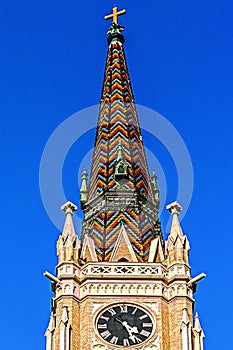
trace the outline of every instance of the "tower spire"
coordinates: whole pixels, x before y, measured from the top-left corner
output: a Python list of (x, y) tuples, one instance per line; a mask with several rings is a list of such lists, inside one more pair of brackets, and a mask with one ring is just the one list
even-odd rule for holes
[[(107, 33), (109, 46), (107, 56), (99, 112), (90, 176), (87, 200), (83, 207), (84, 213), (83, 227), (89, 227), (89, 236), (93, 239), (99, 261), (109, 261), (115, 244), (121, 231), (120, 220), (125, 219), (125, 228), (128, 233), (130, 242), (138, 261), (147, 261), (149, 256), (150, 241), (161, 234), (160, 225), (158, 218), (158, 208), (159, 198), (155, 199), (151, 182), (137, 113), (123, 46), (124, 38), (121, 33), (124, 28), (118, 25), (117, 16), (123, 14), (126, 10), (118, 11), (114, 6), (112, 15), (105, 16), (105, 19), (113, 18), (113, 22)], [(83, 229), (82, 238), (83, 242), (86, 230)]]

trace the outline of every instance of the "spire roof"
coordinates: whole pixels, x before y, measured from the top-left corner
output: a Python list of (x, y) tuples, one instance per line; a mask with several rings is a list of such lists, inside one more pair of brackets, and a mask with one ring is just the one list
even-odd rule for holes
[[(95, 144), (95, 150), (93, 155), (90, 179), (89, 200), (96, 196), (97, 193), (101, 192), (103, 187), (111, 190), (115, 186), (113, 174), (115, 161), (117, 157), (118, 147), (120, 142), (122, 150), (121, 154), (128, 164), (129, 168), (129, 187), (132, 189), (137, 189), (139, 192), (153, 200), (152, 190), (145, 152), (142, 140), (142, 136), (140, 128), (132, 89), (128, 71), (124, 49), (121, 41), (112, 40), (109, 46), (107, 56), (99, 113)], [(119, 26), (112, 22), (111, 28), (118, 28)]]
[[(124, 28), (118, 25), (114, 20), (108, 32), (108, 49), (101, 96), (95, 142), (89, 181), (87, 200), (83, 207), (84, 214), (82, 242), (87, 231), (95, 244), (97, 256), (100, 261), (109, 261), (120, 232), (120, 220), (125, 220), (125, 228), (136, 257), (140, 261), (148, 260), (150, 243), (152, 239), (161, 234), (160, 225), (158, 218), (158, 208), (159, 198), (155, 198), (151, 182), (137, 113), (123, 45), (124, 39), (121, 33)], [(115, 18), (111, 15), (106, 18)]]

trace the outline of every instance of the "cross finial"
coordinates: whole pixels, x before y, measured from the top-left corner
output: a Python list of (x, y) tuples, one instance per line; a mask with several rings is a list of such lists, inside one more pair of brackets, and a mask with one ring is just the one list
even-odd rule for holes
[(109, 18), (113, 18), (113, 22), (118, 25), (118, 16), (122, 15), (126, 13), (126, 9), (125, 9), (118, 11), (118, 9), (115, 5), (113, 8), (113, 10), (112, 14), (107, 15), (103, 18), (106, 20), (111, 19)]

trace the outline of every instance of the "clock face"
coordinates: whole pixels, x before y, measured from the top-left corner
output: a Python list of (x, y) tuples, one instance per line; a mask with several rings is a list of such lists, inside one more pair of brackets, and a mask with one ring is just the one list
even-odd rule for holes
[(99, 314), (96, 320), (96, 327), (100, 337), (109, 343), (120, 346), (131, 346), (140, 344), (144, 342), (149, 338), (152, 333), (153, 329), (153, 322), (151, 316), (142, 308), (135, 305), (129, 304), (121, 304), (113, 305)]

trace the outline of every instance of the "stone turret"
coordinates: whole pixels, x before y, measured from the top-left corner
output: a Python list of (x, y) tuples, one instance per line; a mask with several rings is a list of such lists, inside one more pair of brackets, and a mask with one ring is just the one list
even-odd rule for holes
[(183, 231), (180, 224), (179, 218), (179, 214), (182, 210), (182, 208), (179, 203), (175, 201), (166, 207), (167, 210), (169, 210), (172, 216), (172, 221), (171, 228), (166, 245), (166, 253), (168, 262), (168, 266), (174, 263), (182, 262), (188, 264), (188, 256), (190, 247), (189, 242), (186, 235), (184, 235)]
[(62, 233), (59, 237), (58, 241), (57, 242), (57, 252), (59, 263), (63, 262), (64, 261), (72, 261), (77, 262), (78, 260), (78, 250), (80, 246), (80, 243), (77, 235), (75, 232), (73, 221), (72, 217), (74, 212), (78, 209), (77, 208), (72, 202), (69, 201), (62, 206), (61, 205), (61, 210), (65, 212), (66, 218), (65, 217), (65, 222)]

